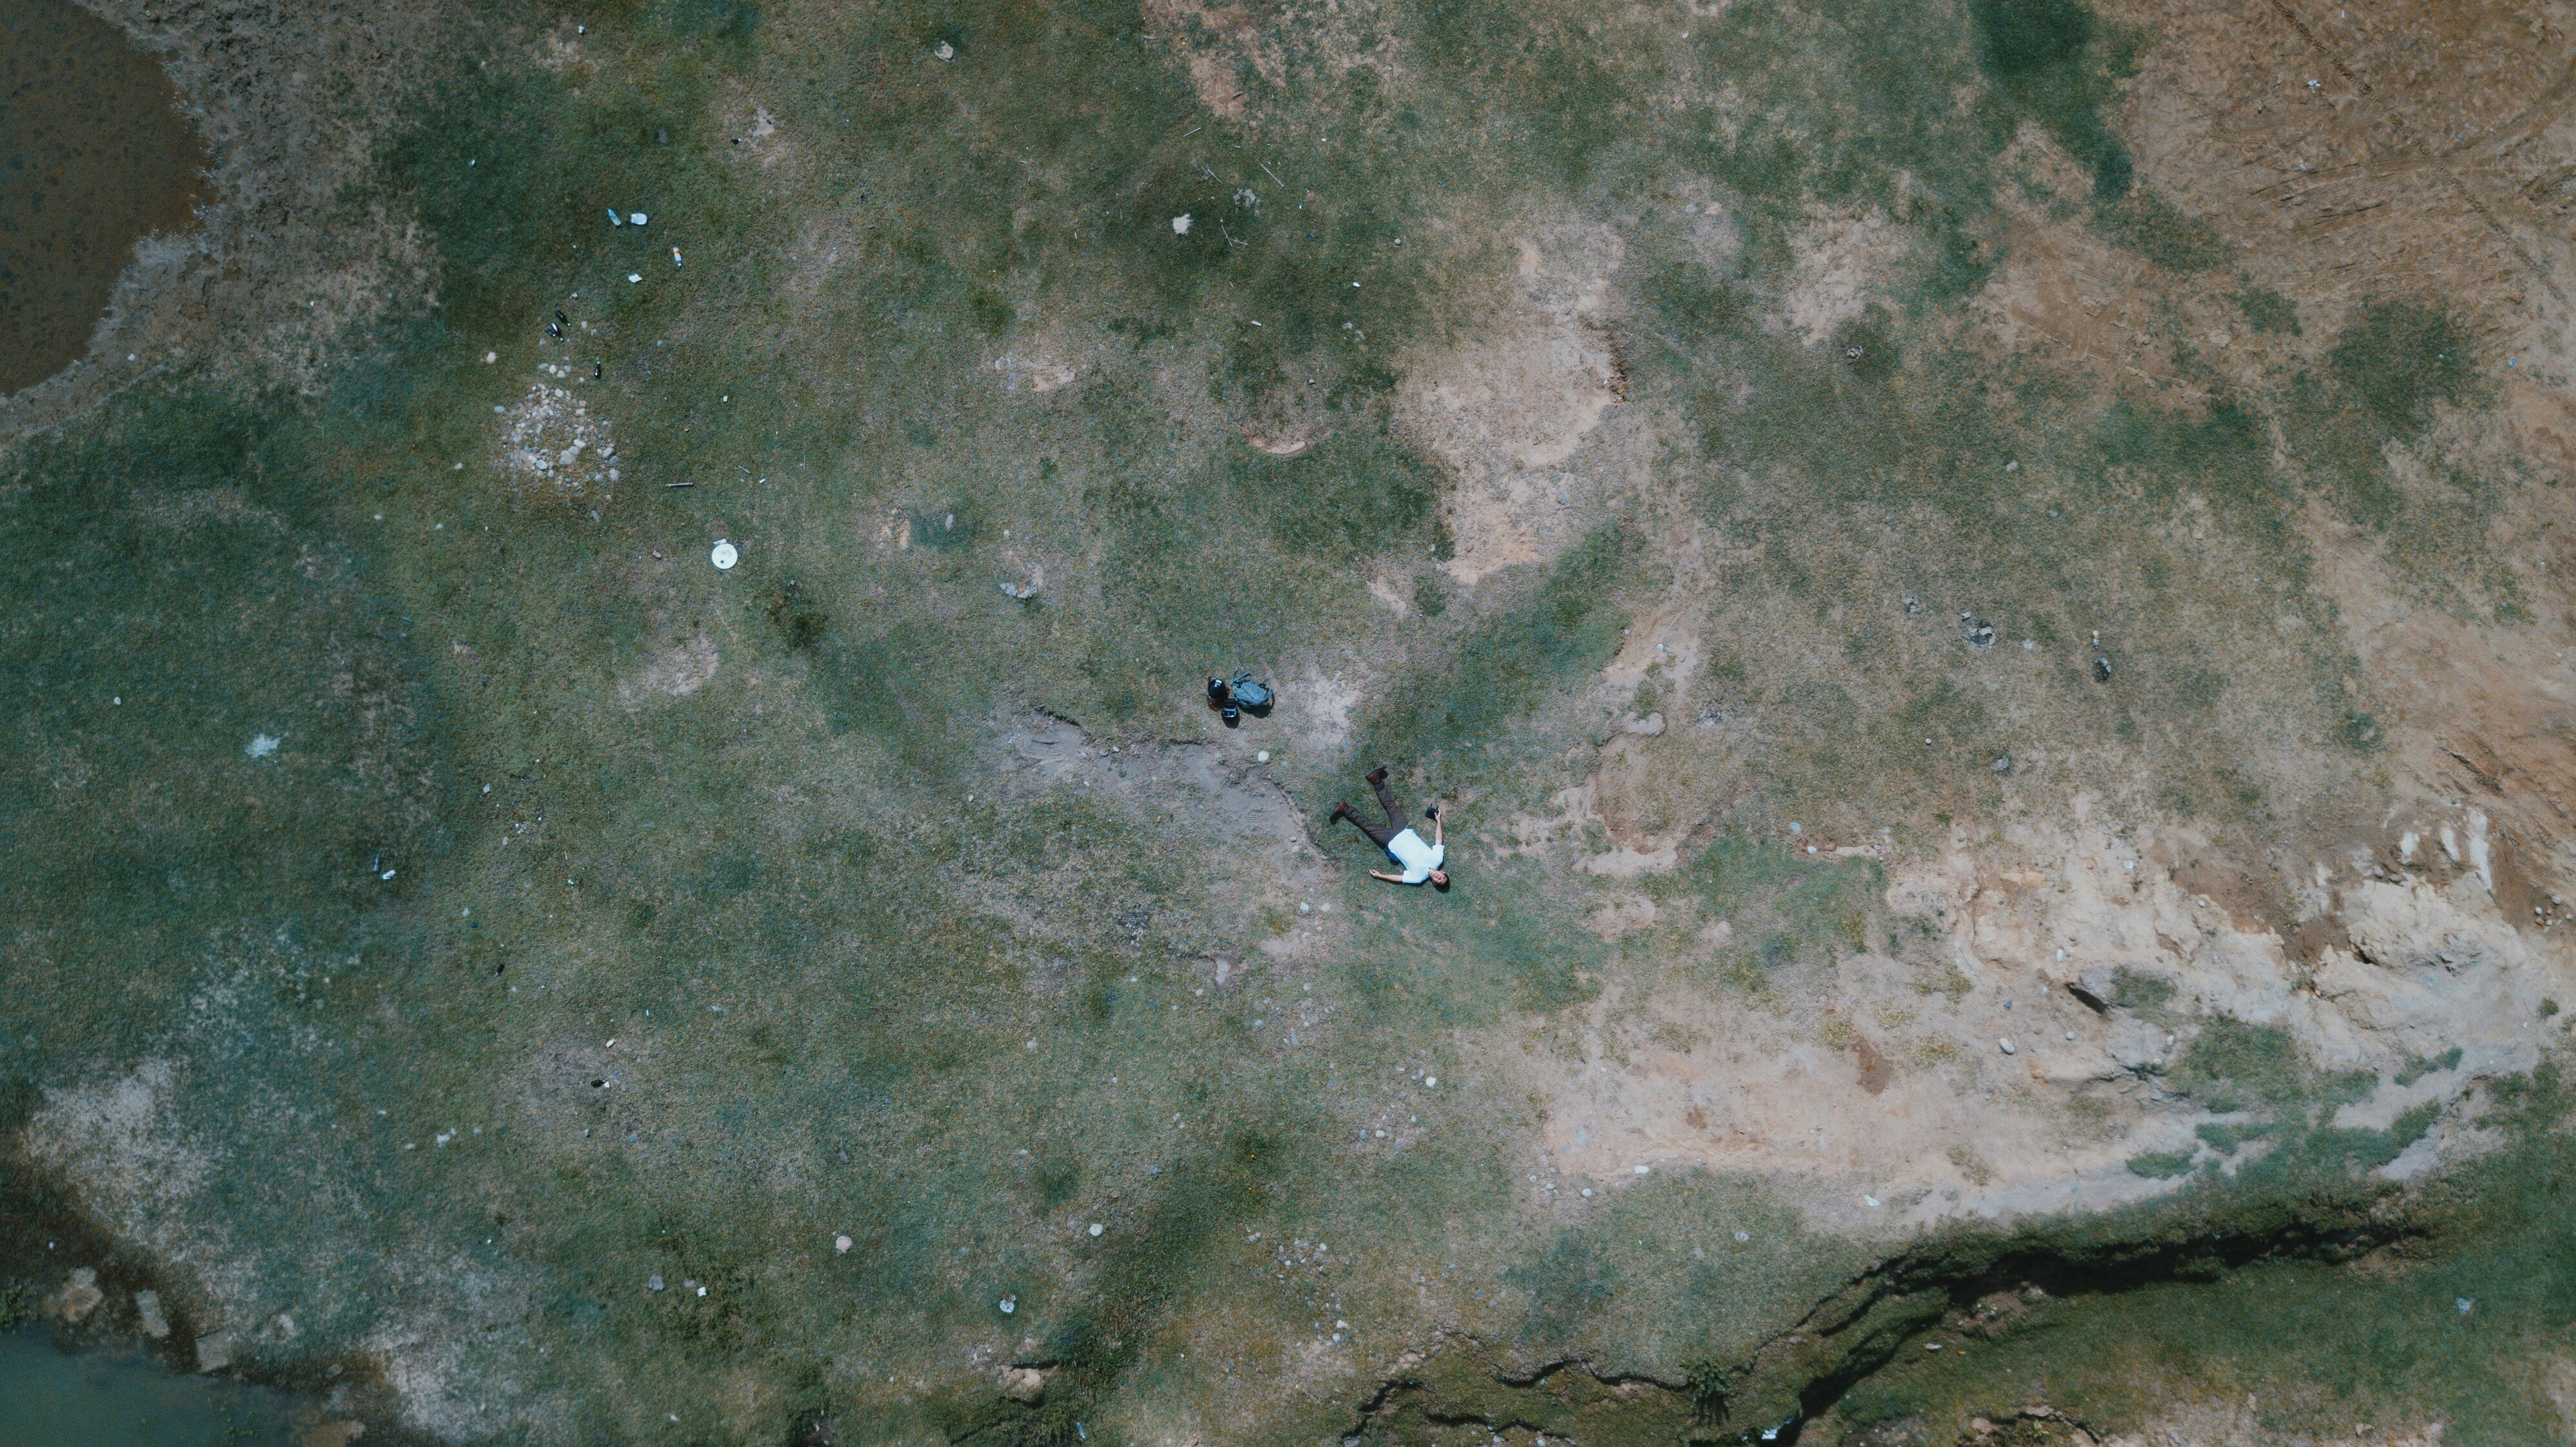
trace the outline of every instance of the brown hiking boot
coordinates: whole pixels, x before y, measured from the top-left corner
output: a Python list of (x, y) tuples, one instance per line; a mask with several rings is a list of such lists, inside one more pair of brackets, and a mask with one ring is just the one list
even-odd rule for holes
[(1356, 815), (1349, 804), (1345, 801), (1338, 801), (1334, 807), (1328, 819), (1328, 824), (1340, 822), (1345, 819), (1355, 819)]
[(1388, 766), (1381, 764), (1363, 776), (1365, 781), (1374, 788), (1383, 785), (1388, 775)]

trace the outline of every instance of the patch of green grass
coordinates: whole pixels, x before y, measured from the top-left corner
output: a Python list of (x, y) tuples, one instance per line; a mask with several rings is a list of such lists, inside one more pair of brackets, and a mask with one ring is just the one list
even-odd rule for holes
[(2463, 1057), (2463, 1052), (2458, 1046), (2434, 1056), (2411, 1056), (2392, 1078), (2399, 1086), (2410, 1086), (2432, 1071), (2456, 1069)]
[(2409, 437), (2425, 429), (2437, 403), (2466, 404), (2481, 395), (2484, 380), (2476, 359), (2474, 340), (2450, 310), (2408, 298), (2383, 298), (2366, 302), (2326, 356), (2327, 373), (2394, 436)]
[(2126, 1167), (2132, 1174), (2153, 1179), (2163, 1179), (2183, 1175), (2190, 1171), (2196, 1157), (2194, 1151), (2180, 1151), (2147, 1153), (2131, 1157), (2126, 1161)]
[(1440, 778), (1475, 767), (1473, 750), (1493, 742), (1553, 689), (1602, 665), (1615, 653), (1624, 612), (1614, 601), (1624, 541), (1617, 529), (1602, 529), (1569, 550), (1534, 588), (1469, 626), (1439, 659), (1396, 681), (1359, 719), (1353, 758), (1368, 760), (1414, 760)]
[(2134, 168), (2126, 147), (2103, 117), (2135, 41), (2104, 24), (2085, 0), (1971, 0), (1968, 10), (1976, 28), (1980, 59), (2006, 111), (2035, 120), (2092, 173), (2097, 197), (2113, 201), (2128, 194)]
[(2113, 244), (2141, 255), (2156, 266), (2183, 276), (2220, 268), (2234, 258), (2235, 250), (2207, 220), (2182, 212), (2161, 194), (2141, 189), (2096, 207), (2095, 225)]
[(2210, 1016), (2175, 1058), (2167, 1075), (2175, 1092), (2200, 1099), (2214, 1111), (2227, 1112), (2249, 1103), (2279, 1108), (2301, 1099), (2306, 1085), (2306, 1069), (2289, 1035), (2278, 1027), (2248, 1024), (2226, 1015)]
[(2258, 333), (2294, 336), (2301, 335), (2300, 321), (2294, 303), (2277, 291), (2247, 283), (2233, 298), (2250, 327)]

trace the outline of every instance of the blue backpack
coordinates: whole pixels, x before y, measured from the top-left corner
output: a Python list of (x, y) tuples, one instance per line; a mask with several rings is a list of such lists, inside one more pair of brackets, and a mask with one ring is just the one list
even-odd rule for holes
[(1275, 699), (1274, 690), (1254, 680), (1248, 671), (1235, 676), (1227, 685), (1233, 701), (1240, 708), (1257, 711), (1269, 707)]

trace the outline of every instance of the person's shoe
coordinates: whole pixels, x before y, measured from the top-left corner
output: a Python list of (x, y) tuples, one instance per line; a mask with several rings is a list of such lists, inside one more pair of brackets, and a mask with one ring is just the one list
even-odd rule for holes
[(1383, 786), (1388, 774), (1388, 766), (1381, 764), (1363, 776), (1364, 780), (1373, 787)]
[(1336, 803), (1328, 819), (1328, 823), (1337, 823), (1343, 820), (1357, 818), (1348, 802), (1344, 801)]

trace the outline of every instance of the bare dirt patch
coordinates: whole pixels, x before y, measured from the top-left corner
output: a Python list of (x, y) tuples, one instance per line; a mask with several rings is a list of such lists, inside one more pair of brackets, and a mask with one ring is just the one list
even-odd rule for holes
[(1580, 527), (1582, 505), (1601, 487), (1601, 469), (1565, 467), (1626, 392), (1625, 368), (1605, 319), (1624, 246), (1614, 229), (1566, 223), (1514, 241), (1516, 300), (1475, 334), (1409, 364), (1398, 394), (1396, 422), (1399, 432), (1448, 467), (1456, 481), (1446, 505), (1456, 552), (1446, 566), (1456, 579), (1470, 585), (1501, 568), (1547, 560), (1568, 545)]

